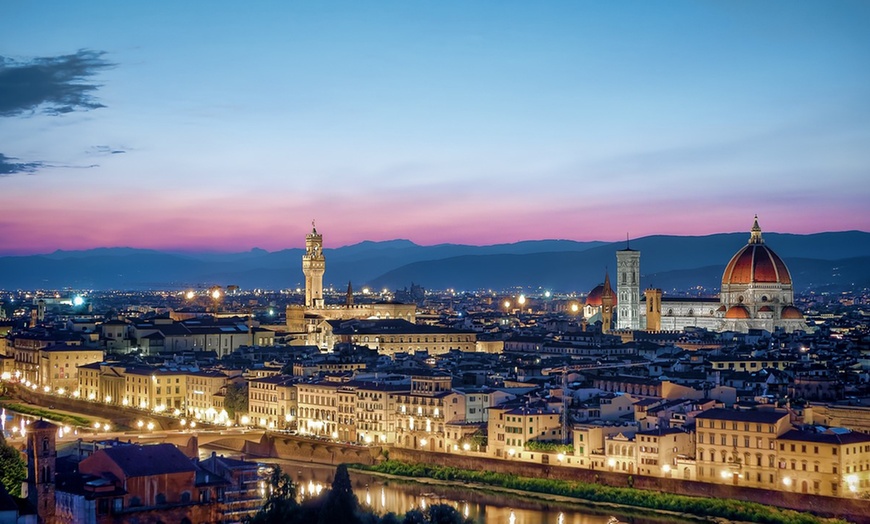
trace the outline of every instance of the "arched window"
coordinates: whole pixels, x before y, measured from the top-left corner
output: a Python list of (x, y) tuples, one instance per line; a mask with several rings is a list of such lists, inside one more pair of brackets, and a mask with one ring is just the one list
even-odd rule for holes
[(166, 495), (163, 493), (158, 493), (155, 498), (155, 500), (156, 504), (161, 505), (162, 505), (166, 504), (167, 498), (166, 500)]

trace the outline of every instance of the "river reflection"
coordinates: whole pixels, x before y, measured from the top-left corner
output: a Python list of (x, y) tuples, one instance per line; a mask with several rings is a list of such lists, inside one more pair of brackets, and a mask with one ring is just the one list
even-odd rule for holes
[[(40, 417), (30, 415), (20, 414), (16, 412), (8, 411), (4, 408), (0, 408), (0, 430), (5, 438), (12, 439), (25, 436), (27, 426)], [(58, 426), (58, 439), (70, 435), (78, 435), (78, 428), (53, 422)]]
[[(617, 522), (637, 524), (672, 522), (672, 519), (653, 519), (613, 514), (606, 509), (599, 510), (571, 504), (548, 503), (506, 494), (489, 493), (456, 486), (447, 486), (424, 484), (411, 481), (398, 481), (351, 470), (350, 475), (354, 491), (360, 502), (380, 514), (391, 512), (401, 515), (413, 509), (420, 509), (438, 503), (449, 504), (478, 524), (604, 524)], [(300, 499), (315, 495), (332, 485), (335, 467), (270, 458), (260, 460), (265, 463), (279, 465), (295, 482)], [(200, 455), (204, 458), (211, 455), (212, 450), (200, 448)]]

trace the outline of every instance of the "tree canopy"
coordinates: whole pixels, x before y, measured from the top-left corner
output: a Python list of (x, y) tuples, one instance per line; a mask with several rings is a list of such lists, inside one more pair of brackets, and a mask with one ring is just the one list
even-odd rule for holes
[(26, 478), (26, 463), (17, 449), (7, 443), (1, 432), (0, 434), (0, 481), (9, 493), (15, 497), (19, 497), (21, 493), (21, 484)]

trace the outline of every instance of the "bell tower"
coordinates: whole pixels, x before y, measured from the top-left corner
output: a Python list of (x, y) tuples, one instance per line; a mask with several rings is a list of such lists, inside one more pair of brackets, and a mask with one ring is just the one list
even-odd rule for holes
[(312, 231), (306, 237), (306, 252), (303, 256), (302, 266), (305, 279), (305, 306), (309, 308), (321, 308), (324, 306), (322, 281), (325, 270), (325, 258), (323, 254), (323, 240), (322, 235), (317, 232), (314, 222), (312, 220)]
[(38, 420), (27, 427), (27, 499), (36, 507), (39, 521), (48, 524), (54, 524), (55, 520), (56, 502), (55, 498), (56, 450), (56, 438), (58, 427), (44, 420)]
[(646, 330), (652, 332), (661, 331), (661, 306), (663, 293), (661, 289), (655, 288), (649, 288), (645, 290), (646, 304)]
[(614, 296), (609, 277), (609, 273), (606, 273), (601, 298), (602, 304), (601, 309), (602, 333), (606, 334), (611, 332), (612, 328), (613, 310)]
[(617, 328), (621, 330), (640, 330), (640, 251), (630, 249), (627, 244), (625, 249), (617, 251), (617, 316)]

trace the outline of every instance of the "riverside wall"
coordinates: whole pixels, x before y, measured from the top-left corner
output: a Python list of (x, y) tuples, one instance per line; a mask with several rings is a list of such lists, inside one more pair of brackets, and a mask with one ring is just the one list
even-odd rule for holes
[(129, 407), (109, 405), (97, 402), (63, 396), (49, 394), (17, 385), (10, 388), (11, 396), (27, 403), (33, 404), (49, 410), (58, 410), (79, 413), (86, 417), (88, 416), (97, 417), (109, 420), (116, 426), (134, 427), (136, 421), (153, 422), (157, 429), (163, 430), (174, 429), (181, 429), (180, 420), (176, 418), (138, 410)]
[(481, 471), (489, 471), (526, 477), (560, 480), (573, 480), (617, 487), (626, 487), (691, 496), (742, 500), (812, 513), (827, 517), (840, 517), (852, 522), (870, 524), (870, 500), (843, 498), (724, 485), (670, 478), (664, 478), (555, 465), (546, 465), (476, 456), (426, 452), (400, 448), (390, 448), (389, 457), (403, 462), (428, 464)]

